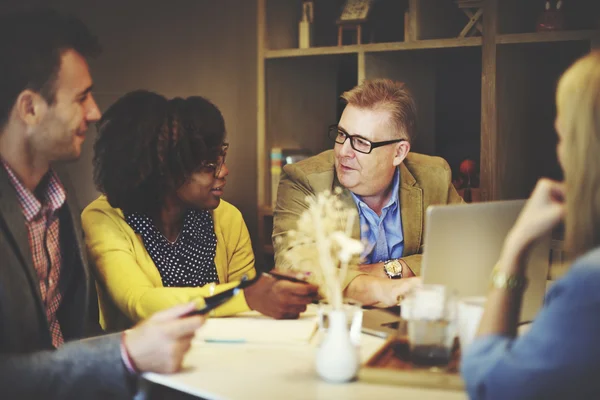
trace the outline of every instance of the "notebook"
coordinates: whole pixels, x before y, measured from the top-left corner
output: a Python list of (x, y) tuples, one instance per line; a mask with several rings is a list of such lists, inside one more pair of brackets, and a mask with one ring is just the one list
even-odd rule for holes
[(233, 317), (215, 318), (209, 318), (203, 326), (197, 332), (194, 340), (212, 343), (245, 343), (268, 344), (308, 344), (312, 338), (317, 328), (316, 307), (311, 305), (297, 320), (276, 320), (254, 311), (241, 313)]

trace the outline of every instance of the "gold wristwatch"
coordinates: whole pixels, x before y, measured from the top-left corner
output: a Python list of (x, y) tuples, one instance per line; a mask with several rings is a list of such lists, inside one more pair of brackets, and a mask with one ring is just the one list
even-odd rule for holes
[(399, 279), (403, 277), (403, 267), (401, 262), (397, 259), (392, 259), (384, 262), (383, 267), (385, 274), (391, 279)]
[(519, 291), (523, 291), (527, 288), (528, 284), (528, 280), (525, 276), (515, 275), (510, 275), (504, 272), (497, 270), (495, 267), (492, 272), (491, 279), (491, 287), (498, 289), (503, 289)]

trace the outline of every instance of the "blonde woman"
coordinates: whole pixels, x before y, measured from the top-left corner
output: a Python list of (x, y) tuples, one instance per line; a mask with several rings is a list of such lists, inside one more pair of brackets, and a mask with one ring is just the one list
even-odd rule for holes
[[(506, 239), (503, 251), (495, 270), (495, 284), (489, 295), (477, 337), (463, 358), (462, 371), (471, 399), (571, 399), (600, 398), (600, 347), (598, 343), (600, 334), (600, 52), (594, 52), (579, 60), (564, 73), (558, 85), (556, 129), (559, 137), (557, 152), (565, 177), (563, 183), (544, 179), (540, 180), (518, 220)], [(534, 242), (564, 219), (565, 223), (567, 249), (574, 260), (571, 270), (548, 292), (545, 306), (538, 315), (527, 333), (517, 338), (516, 330), (525, 279), (525, 261)]]

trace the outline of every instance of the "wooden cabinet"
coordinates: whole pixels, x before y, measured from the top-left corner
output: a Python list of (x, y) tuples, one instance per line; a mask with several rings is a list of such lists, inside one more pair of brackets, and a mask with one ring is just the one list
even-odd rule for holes
[(257, 75), (258, 132), (257, 149), (259, 238), (266, 269), (272, 266), (271, 230), (272, 226), (270, 152), (272, 147), (308, 149), (315, 154), (333, 147), (326, 135), (327, 126), (337, 122), (343, 109), (338, 96), (363, 80), (373, 78), (389, 78), (406, 82), (416, 98), (418, 111), (418, 135), (411, 150), (444, 157), (456, 173), (461, 160), (469, 156), (480, 164), (480, 196), (482, 201), (527, 197), (539, 177), (546, 176), (561, 179), (561, 174), (555, 154), (557, 137), (554, 131), (554, 92), (557, 79), (570, 63), (600, 43), (598, 24), (599, 6), (593, 2), (571, 0), (565, 12), (568, 30), (535, 33), (536, 17), (543, 11), (544, 1), (483, 0), (482, 35), (458, 38), (469, 19), (453, 0), (378, 0), (370, 18), (373, 22), (363, 29), (363, 44), (354, 44), (350, 33), (343, 46), (337, 46), (337, 29), (335, 21), (344, 2), (340, 0), (315, 0), (314, 48), (298, 49), (298, 23), (301, 18), (301, 0), (258, 0), (258, 56)]

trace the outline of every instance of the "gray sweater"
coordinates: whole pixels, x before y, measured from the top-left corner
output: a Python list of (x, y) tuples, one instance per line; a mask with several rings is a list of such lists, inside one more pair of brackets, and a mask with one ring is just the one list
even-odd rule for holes
[(0, 398), (5, 399), (87, 399), (124, 399), (133, 397), (133, 382), (129, 380), (120, 356), (120, 334), (112, 334), (68, 343), (56, 350), (50, 350), (20, 355), (0, 354)]

